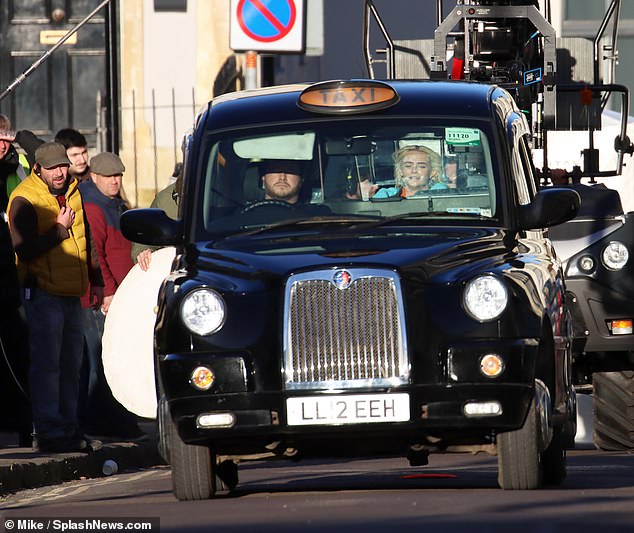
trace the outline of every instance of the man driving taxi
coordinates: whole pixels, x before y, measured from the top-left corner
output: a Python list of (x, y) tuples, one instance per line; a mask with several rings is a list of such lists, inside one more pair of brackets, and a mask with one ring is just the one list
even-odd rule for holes
[(260, 173), (265, 194), (265, 200), (275, 200), (287, 202), (291, 204), (295, 204), (299, 201), (301, 189), (303, 183), (301, 162), (293, 160), (265, 160), (260, 165)]

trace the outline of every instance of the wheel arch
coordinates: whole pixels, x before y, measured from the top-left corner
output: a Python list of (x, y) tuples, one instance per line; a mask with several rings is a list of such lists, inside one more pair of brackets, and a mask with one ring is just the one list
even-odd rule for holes
[(547, 388), (553, 400), (557, 397), (557, 379), (556, 366), (557, 360), (555, 354), (555, 343), (553, 331), (549, 318), (544, 315), (542, 322), (539, 347), (535, 364), (535, 379), (541, 380)]
[(577, 411), (576, 394), (572, 382), (572, 344), (570, 338), (564, 337), (557, 339), (549, 318), (545, 316), (542, 321), (541, 338), (536, 360), (535, 373), (535, 379), (542, 382), (550, 395), (552, 409), (551, 418), (554, 431), (562, 433), (562, 437), (566, 447), (573, 447), (575, 435), (577, 430)]

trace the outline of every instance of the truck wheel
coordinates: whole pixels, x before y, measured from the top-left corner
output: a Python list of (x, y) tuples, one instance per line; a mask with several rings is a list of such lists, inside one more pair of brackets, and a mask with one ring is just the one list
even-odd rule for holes
[(509, 490), (535, 489), (540, 487), (542, 478), (542, 472), (539, 449), (539, 427), (535, 405), (535, 400), (533, 399), (523, 426), (518, 430), (502, 433), (497, 436), (498, 476), (498, 484), (502, 489)]
[(593, 435), (595, 446), (602, 450), (625, 450), (634, 448), (634, 371), (622, 371), (620, 372), (602, 372), (593, 374), (594, 424), (594, 431)]
[(562, 428), (554, 428), (551, 442), (547, 449), (542, 454), (542, 479), (544, 485), (560, 485), (566, 479), (566, 453)]
[(208, 446), (189, 445), (183, 442), (179, 436), (175, 424), (170, 416), (168, 420), (170, 459), (172, 471), (172, 488), (174, 496), (181, 501), (212, 499), (216, 495), (215, 458)]

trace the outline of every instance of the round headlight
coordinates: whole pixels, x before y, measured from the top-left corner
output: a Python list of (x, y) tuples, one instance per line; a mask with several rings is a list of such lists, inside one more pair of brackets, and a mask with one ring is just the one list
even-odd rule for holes
[(629, 253), (627, 247), (622, 243), (618, 241), (611, 241), (604, 249), (602, 253), (602, 260), (607, 269), (614, 270), (621, 270), (627, 262), (629, 257)]
[(210, 289), (203, 288), (190, 292), (184, 299), (181, 305), (181, 317), (183, 322), (190, 331), (199, 335), (207, 335), (215, 332), (221, 328), (224, 323), (225, 317), (225, 305), (223, 300), (219, 294)]
[(473, 279), (467, 283), (464, 293), (464, 305), (466, 310), (472, 317), (481, 322), (493, 320), (499, 317), (506, 308), (508, 301), (508, 294), (504, 283), (498, 278), (492, 275), (483, 275)]

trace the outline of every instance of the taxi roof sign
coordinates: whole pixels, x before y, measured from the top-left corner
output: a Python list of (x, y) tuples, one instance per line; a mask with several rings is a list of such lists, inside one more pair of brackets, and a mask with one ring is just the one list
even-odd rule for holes
[(386, 83), (372, 80), (337, 80), (317, 83), (306, 88), (300, 95), (298, 101), (299, 107), (308, 111), (327, 114), (354, 114), (365, 113), (383, 109), (393, 106), (401, 99), (395, 89)]

